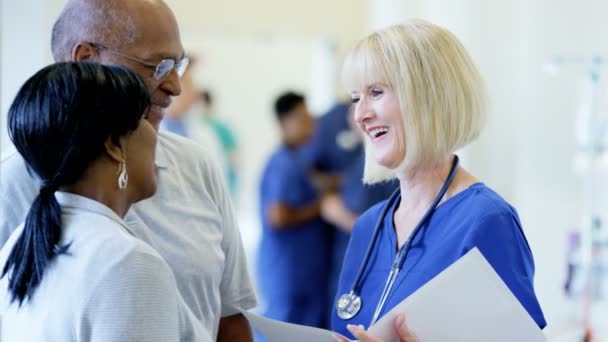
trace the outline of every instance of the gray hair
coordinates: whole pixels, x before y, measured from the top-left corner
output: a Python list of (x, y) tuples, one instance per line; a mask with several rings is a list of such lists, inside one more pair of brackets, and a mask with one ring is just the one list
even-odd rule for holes
[(62, 12), (54, 24), (52, 31), (51, 46), (54, 61), (70, 61), (72, 57), (72, 50), (77, 43), (84, 41), (102, 44), (114, 49), (119, 49), (136, 41), (138, 34), (134, 20), (125, 9), (124, 1), (116, 0), (69, 0)]

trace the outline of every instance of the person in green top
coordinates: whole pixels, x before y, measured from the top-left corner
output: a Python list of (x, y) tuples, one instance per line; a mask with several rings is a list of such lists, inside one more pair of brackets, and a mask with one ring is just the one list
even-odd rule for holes
[(213, 109), (213, 97), (209, 90), (203, 90), (200, 94), (200, 98), (203, 104), (203, 118), (216, 134), (217, 137), (221, 144), (222, 149), (226, 157), (225, 159), (227, 163), (226, 168), (226, 177), (231, 195), (236, 194), (238, 182), (238, 150), (236, 137), (228, 124), (222, 121), (217, 118)]

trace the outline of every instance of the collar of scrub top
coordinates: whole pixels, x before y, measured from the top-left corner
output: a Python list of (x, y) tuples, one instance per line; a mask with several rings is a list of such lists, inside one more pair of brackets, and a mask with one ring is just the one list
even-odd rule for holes
[[(411, 248), (414, 239), (423, 228), (433, 214), (440, 201), (444, 196), (452, 182), (456, 174), (458, 168), (459, 162), (458, 156), (454, 155), (452, 166), (447, 178), (431, 204), (412, 232), (398, 252), (396, 257), (391, 267), (391, 271), (381, 295), (379, 302), (373, 316), (370, 326), (374, 324), (378, 319), (393, 286), (399, 272)], [(401, 199), (400, 191), (397, 196), (397, 200)], [(381, 219), (382, 222), (386, 213)]]
[(129, 234), (135, 236), (134, 232), (129, 227), (124, 220), (117, 215), (114, 211), (105, 205), (99, 202), (86, 197), (70, 193), (59, 191), (55, 192), (55, 198), (62, 207), (79, 209), (101, 215), (110, 219), (121, 225)]
[[(403, 263), (411, 246), (413, 240), (433, 213), (436, 207), (447, 191), (455, 176), (459, 165), (459, 159), (457, 155), (454, 155), (452, 166), (449, 174), (442, 187), (436, 196), (429, 208), (398, 252), (396, 257), (392, 264), (390, 273), (382, 293), (370, 325), (377, 320), (391, 289), (397, 274)], [(359, 312), (361, 305), (361, 298), (357, 295), (361, 281), (362, 276), (365, 271), (383, 222), (388, 211), (396, 201), (401, 199), (399, 187), (389, 198), (385, 204), (372, 234), (371, 240), (361, 265), (349, 293), (341, 296), (337, 304), (338, 314), (340, 318), (346, 320), (352, 318)], [(343, 317), (339, 314), (342, 309), (348, 314)], [(347, 312), (353, 309), (354, 307), (354, 312)]]

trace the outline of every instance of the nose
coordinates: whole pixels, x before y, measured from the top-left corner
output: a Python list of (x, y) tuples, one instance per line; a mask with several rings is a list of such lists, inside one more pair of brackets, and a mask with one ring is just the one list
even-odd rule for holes
[(354, 110), (354, 118), (357, 124), (362, 125), (366, 122), (373, 118), (375, 114), (371, 107), (370, 107), (366, 96), (361, 96), (359, 100), (355, 105)]
[(175, 68), (166, 76), (161, 81), (160, 88), (167, 93), (172, 96), (178, 96), (182, 91), (180, 78)]

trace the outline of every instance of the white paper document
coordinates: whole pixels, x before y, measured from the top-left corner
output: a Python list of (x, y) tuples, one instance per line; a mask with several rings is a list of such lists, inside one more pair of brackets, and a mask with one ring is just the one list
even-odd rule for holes
[(313, 341), (317, 342), (333, 342), (332, 336), (332, 332), (322, 329), (299, 325), (269, 319), (250, 312), (243, 312), (243, 313), (254, 328), (255, 327), (270, 342), (309, 342)]
[[(370, 332), (387, 342), (398, 341), (393, 326), (395, 316), (399, 313), (405, 313), (407, 326), (415, 332), (422, 342), (440, 342), (444, 341), (457, 342), (502, 342), (523, 341), (530, 342), (545, 341), (545, 337), (535, 322), (496, 273), (477, 248), (474, 248), (394, 308), (374, 325), (370, 328)], [(320, 329), (301, 326), (267, 319), (251, 313), (244, 312), (251, 324), (256, 328), (271, 342), (302, 342), (307, 341), (332, 342), (332, 332)]]
[(478, 249), (474, 248), (394, 308), (374, 325), (369, 331), (385, 341), (398, 341), (393, 328), (394, 317), (399, 313), (405, 313), (407, 326), (424, 342), (442, 341), (459, 342), (485, 341), (500, 342), (524, 341), (529, 342), (546, 341), (543, 333), (529, 314), (500, 278)]

